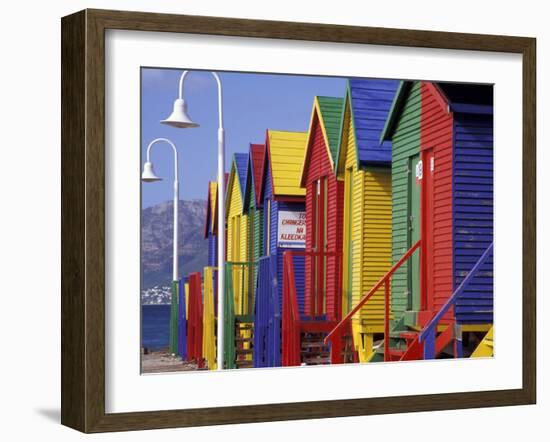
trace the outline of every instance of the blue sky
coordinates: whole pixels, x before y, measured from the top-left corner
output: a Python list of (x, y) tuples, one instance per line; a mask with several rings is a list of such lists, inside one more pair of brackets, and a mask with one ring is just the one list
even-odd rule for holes
[[(180, 199), (205, 199), (207, 194), (207, 182), (216, 179), (217, 165), (217, 137), (218, 119), (216, 82), (209, 72), (191, 71), (185, 82), (184, 93), (190, 115), (201, 127), (190, 129), (179, 129), (160, 124), (171, 112), (173, 104), (178, 94), (178, 82), (182, 70), (142, 68), (142, 111), (141, 115), (142, 131), (142, 162), (144, 162), (148, 143), (156, 137), (166, 137), (177, 145), (180, 159), (179, 169)], [(224, 109), (224, 122), (226, 137), (226, 172), (233, 152), (248, 152), (249, 143), (264, 143), (266, 129), (304, 131), (308, 129), (314, 95), (343, 97), (345, 90), (345, 78), (220, 72), (223, 87)], [(142, 183), (142, 206), (146, 207), (172, 199), (173, 165), (173, 156), (167, 145), (157, 144), (152, 149), (151, 158), (157, 175), (163, 177), (163, 181), (152, 183)]]

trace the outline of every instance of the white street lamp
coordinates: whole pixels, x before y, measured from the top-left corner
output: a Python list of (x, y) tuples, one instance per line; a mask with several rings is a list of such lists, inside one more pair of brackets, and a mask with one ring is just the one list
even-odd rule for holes
[(146, 161), (143, 167), (142, 177), (142, 181), (147, 182), (153, 182), (163, 180), (155, 174), (153, 164), (150, 159), (150, 152), (153, 145), (157, 143), (162, 142), (169, 144), (172, 148), (174, 155), (174, 173), (173, 196), (173, 276), (170, 323), (170, 351), (173, 355), (177, 353), (177, 292), (175, 288), (179, 280), (178, 261), (178, 204), (179, 200), (178, 163), (178, 153), (175, 145), (170, 140), (163, 138), (157, 138), (150, 142), (147, 148), (146, 157)]
[[(217, 354), (217, 364), (218, 370), (223, 370), (224, 361), (224, 275), (225, 224), (224, 189), (225, 185), (224, 172), (225, 142), (224, 142), (222, 89), (220, 78), (215, 72), (210, 72), (216, 81), (218, 89), (218, 114), (219, 118), (218, 139), (218, 299)], [(193, 122), (187, 113), (187, 107), (183, 95), (183, 83), (189, 71), (184, 71), (181, 76), (179, 82), (179, 97), (175, 100), (172, 114), (166, 119), (160, 122), (177, 128), (190, 128), (199, 126), (197, 123)]]

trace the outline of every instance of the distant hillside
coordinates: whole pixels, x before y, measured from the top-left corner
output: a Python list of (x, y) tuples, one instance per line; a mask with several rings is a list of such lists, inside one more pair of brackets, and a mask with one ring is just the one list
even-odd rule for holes
[[(142, 289), (145, 290), (157, 286), (170, 286), (172, 278), (172, 264), (173, 202), (169, 201), (142, 210), (141, 225), (142, 257), (141, 255)], [(180, 277), (195, 271), (201, 271), (207, 263), (207, 241), (203, 238), (206, 204), (205, 200), (198, 200), (186, 201), (180, 200), (178, 207), (179, 211), (179, 265)]]

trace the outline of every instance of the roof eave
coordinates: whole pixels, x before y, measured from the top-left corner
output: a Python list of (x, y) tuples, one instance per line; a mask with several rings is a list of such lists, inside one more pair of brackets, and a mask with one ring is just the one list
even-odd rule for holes
[(313, 104), (312, 109), (306, 142), (306, 146), (303, 159), (300, 177), (300, 187), (306, 187), (306, 166), (309, 162), (310, 152), (310, 146), (312, 141), (313, 135), (313, 125), (316, 112), (319, 120), (319, 117), (320, 114), (318, 100), (317, 96), (314, 96)]
[[(345, 128), (345, 114), (349, 100), (350, 96), (350, 90), (349, 79), (347, 82), (342, 111), (340, 122), (340, 130), (338, 142), (338, 149), (336, 161), (334, 170), (337, 177), (340, 169), (342, 153), (342, 148), (343, 132)], [(350, 105), (350, 111), (351, 109), (351, 103)]]
[(406, 101), (407, 94), (412, 86), (413, 82), (409, 81), (402, 80), (399, 85), (393, 101), (390, 110), (380, 137), (380, 144), (384, 143), (383, 142), (391, 139), (396, 128), (397, 122), (400, 114)]

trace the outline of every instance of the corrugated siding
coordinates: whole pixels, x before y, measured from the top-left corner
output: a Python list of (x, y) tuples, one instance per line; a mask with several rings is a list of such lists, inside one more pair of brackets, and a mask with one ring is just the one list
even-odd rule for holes
[[(454, 137), (455, 146), (454, 150), (453, 227), (454, 253), (454, 283), (455, 289), (493, 240), (493, 116), (455, 114)], [(493, 319), (493, 261), (491, 257), (477, 275), (457, 303), (456, 310), (457, 320), (462, 323), (491, 323)]]
[[(429, 86), (423, 82), (422, 87), (421, 140), (422, 148), (432, 148), (434, 157), (433, 186), (433, 214), (423, 214), (433, 230), (432, 243), (433, 250), (428, 250), (427, 258), (430, 262), (427, 267), (432, 268), (432, 275), (427, 274), (428, 303), (427, 309), (438, 312), (453, 292), (452, 273), (453, 258), (452, 247), (452, 183), (453, 169), (452, 165), (453, 151), (452, 139), (453, 129), (453, 122), (452, 115), (442, 108)], [(452, 317), (452, 308), (444, 318), (444, 322)], [(424, 169), (426, 173), (430, 173), (430, 165), (426, 164)]]
[[(409, 174), (415, 171), (408, 171), (408, 164), (409, 158), (420, 152), (420, 124), (421, 102), (421, 88), (419, 82), (415, 82), (411, 88), (402, 112), (397, 123), (395, 132), (392, 139), (392, 262), (396, 263), (409, 248), (408, 213), (408, 186)], [(409, 291), (407, 274), (409, 262), (406, 262), (397, 270), (392, 279), (392, 310), (397, 319), (408, 307), (408, 297)]]
[(275, 195), (296, 196), (305, 196), (305, 189), (300, 187), (300, 175), (304, 157), (307, 133), (303, 132), (293, 132), (268, 130), (269, 148), (269, 154), (271, 169), (273, 180), (273, 190)]

